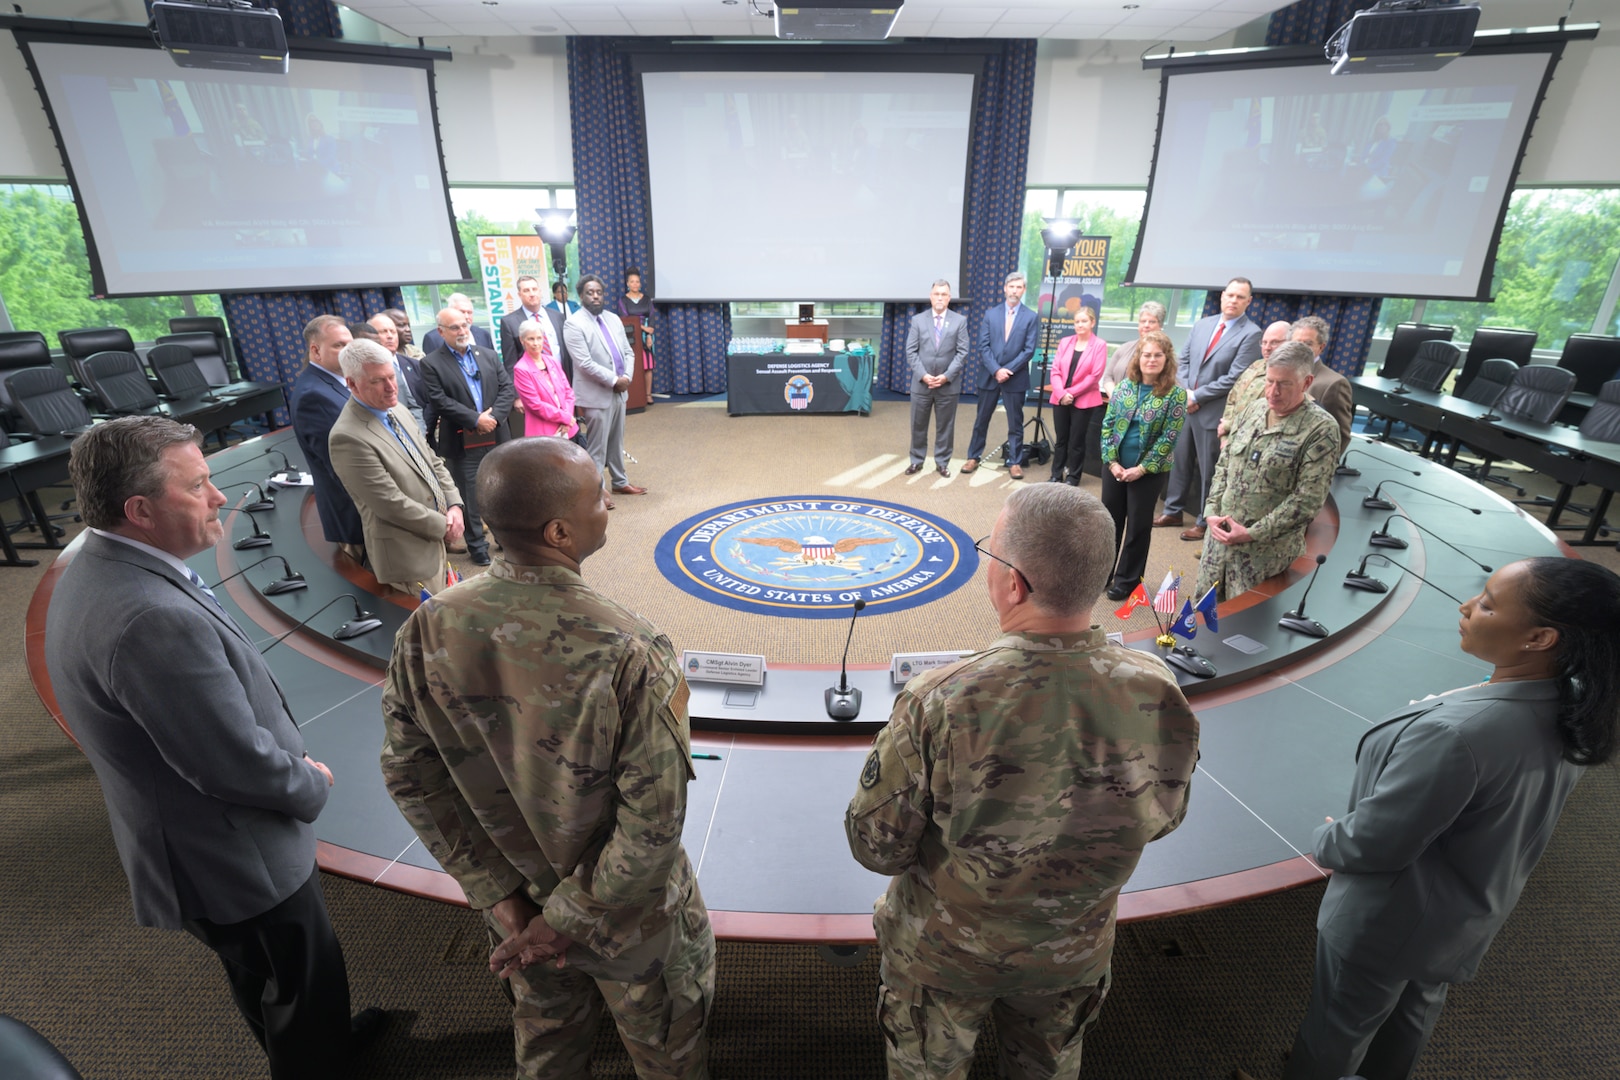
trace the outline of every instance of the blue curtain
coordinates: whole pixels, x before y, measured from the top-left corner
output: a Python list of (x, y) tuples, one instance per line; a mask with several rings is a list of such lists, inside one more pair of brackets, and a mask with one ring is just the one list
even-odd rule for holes
[(274, 6), (282, 17), (284, 31), (288, 37), (342, 38), (340, 15), (337, 4), (332, 0), (275, 0)]
[[(632, 265), (643, 270), (643, 291), (657, 297), (656, 271), (649, 257), (644, 122), (628, 53), (649, 43), (643, 38), (569, 37), (567, 47), (573, 158), (579, 230), (579, 259), (582, 270), (603, 278), (610, 307), (622, 296), (624, 271)], [(726, 384), (726, 351), (731, 329), (727, 304), (655, 304), (658, 315), (653, 390), (660, 393), (708, 394), (725, 392)]]
[(1270, 46), (1325, 44), (1329, 36), (1352, 17), (1358, 10), (1372, 6), (1372, 0), (1301, 0), (1274, 12), (1268, 24), (1266, 44)]
[[(956, 295), (972, 298), (966, 313), (971, 340), (976, 342), (983, 313), (1001, 300), (1004, 275), (1018, 268), (1037, 45), (1033, 39), (972, 41), (972, 46), (987, 50), (976, 115), (966, 200), (968, 216), (965, 259), (965, 280), (956, 284)], [(907, 319), (922, 308), (919, 304), (886, 304), (879, 355), (878, 382), (884, 388), (902, 392), (909, 388), (904, 350)], [(964, 380), (963, 393), (976, 393), (977, 378), (970, 375)]]

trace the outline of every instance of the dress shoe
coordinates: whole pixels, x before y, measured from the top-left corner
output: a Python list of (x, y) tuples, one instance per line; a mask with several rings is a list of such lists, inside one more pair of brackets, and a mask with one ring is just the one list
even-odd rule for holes
[(1024, 475), (1021, 465), (1013, 464), (1008, 469), (1009, 476), (1013, 479), (1023, 479)]
[(1116, 602), (1123, 601), (1134, 591), (1135, 585), (1126, 585), (1128, 586), (1114, 585), (1110, 586), (1106, 591), (1106, 596), (1108, 600)]
[(948, 478), (952, 475), (947, 465), (941, 464), (937, 466), (936, 470), (941, 477)]
[(1078, 487), (1081, 479), (1077, 476), (1071, 476), (1066, 478), (1065, 482), (1070, 486)]
[(1205, 534), (1205, 527), (1195, 525), (1181, 532), (1180, 538), (1185, 541), (1203, 541)]
[(491, 557), (487, 547), (483, 547), (476, 549), (469, 549), (469, 558), (472, 563), (479, 566), (489, 566), (491, 563)]
[(914, 462), (909, 465), (905, 470), (905, 475), (914, 475), (918, 473), (922, 470), (922, 464)]
[(1152, 527), (1181, 527), (1184, 523), (1184, 518), (1181, 512), (1159, 514), (1152, 521)]
[(979, 466), (979, 460), (975, 458), (970, 458), (965, 461), (960, 471), (964, 474), (970, 474), (977, 470)]
[(357, 1055), (364, 1053), (373, 1045), (387, 1026), (388, 1014), (380, 1007), (368, 1007), (351, 1017), (350, 1044), (350, 1054)]
[(1064, 483), (1064, 478), (1060, 475), (1053, 475), (1049, 477), (1048, 483)]
[(648, 489), (629, 483), (618, 485), (614, 485), (611, 490), (614, 494), (627, 495), (642, 495), (647, 493)]

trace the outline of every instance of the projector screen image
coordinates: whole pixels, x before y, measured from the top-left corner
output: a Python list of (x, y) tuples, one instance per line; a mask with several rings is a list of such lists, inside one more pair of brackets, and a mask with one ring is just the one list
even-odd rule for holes
[(1179, 287), (1218, 287), (1234, 275), (1249, 276), (1258, 290), (1485, 300), (1501, 218), (1552, 54), (1537, 52), (1467, 55), (1436, 72), (1333, 77), (1325, 64), (1167, 73), (1158, 148), (1131, 279), (1136, 284)]
[(292, 58), (288, 76), (182, 69), (156, 48), (27, 41), (86, 219), (95, 287), (106, 295), (317, 289), (364, 285), (439, 282), (466, 277), (449, 212), (425, 66)]
[(662, 300), (893, 300), (925, 297), (934, 279), (948, 278), (960, 293), (964, 201), (974, 84), (972, 73), (918, 72), (703, 72), (642, 71), (657, 296)]

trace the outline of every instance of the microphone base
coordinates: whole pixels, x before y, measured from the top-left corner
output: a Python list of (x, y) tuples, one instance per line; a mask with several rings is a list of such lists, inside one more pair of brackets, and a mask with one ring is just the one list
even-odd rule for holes
[(1406, 540), (1383, 533), (1375, 532), (1369, 539), (1370, 546), (1405, 550), (1410, 546)]
[(1372, 576), (1352, 571), (1346, 575), (1343, 583), (1345, 587), (1376, 593), (1385, 593), (1389, 590), (1387, 584)]
[(1360, 470), (1340, 464), (1335, 471), (1335, 477), (1350, 477), (1348, 478), (1360, 477), (1362, 474)]
[(276, 505), (273, 500), (267, 498), (246, 504), (242, 509), (253, 513), (271, 511), (275, 509)]
[(281, 579), (271, 583), (262, 589), (262, 593), (267, 596), (273, 596), (308, 588), (308, 581), (299, 577), (298, 579)]
[(1329, 632), (1325, 626), (1319, 622), (1303, 617), (1298, 611), (1285, 613), (1278, 623), (1280, 628), (1316, 638), (1326, 638)]
[(1377, 510), (1391, 511), (1395, 509), (1394, 503), (1380, 497), (1367, 496), (1362, 501), (1363, 508)]
[(1178, 645), (1163, 655), (1165, 662), (1172, 667), (1198, 678), (1210, 678), (1218, 673), (1213, 664), (1189, 645)]
[(273, 542), (270, 536), (251, 535), (240, 539), (233, 543), (233, 549), (238, 551), (270, 546)]
[(852, 720), (858, 717), (861, 705), (861, 691), (856, 688), (829, 687), (825, 692), (824, 701), (827, 714), (832, 720)]
[(341, 625), (333, 634), (335, 640), (347, 640), (377, 629), (382, 625), (381, 620), (373, 617), (350, 620)]
[(1412, 393), (1411, 389), (1403, 386), (1399, 386), (1391, 392), (1394, 394), (1401, 395)]

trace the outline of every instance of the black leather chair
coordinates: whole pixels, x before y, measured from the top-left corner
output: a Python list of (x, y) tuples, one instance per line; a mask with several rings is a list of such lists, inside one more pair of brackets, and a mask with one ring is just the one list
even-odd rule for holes
[(1573, 393), (1596, 394), (1603, 384), (1620, 377), (1620, 337), (1585, 334), (1570, 334), (1558, 362), (1558, 367), (1571, 371), (1575, 377)]
[[(1599, 388), (1596, 401), (1580, 424), (1579, 431), (1585, 438), (1620, 445), (1620, 380), (1606, 382)], [(1578, 483), (1562, 483), (1559, 494), (1555, 498), (1538, 497), (1533, 503), (1552, 507), (1545, 522), (1551, 528), (1563, 530), (1585, 530), (1586, 525), (1559, 525), (1558, 520), (1564, 510), (1570, 510), (1586, 516), (1597, 515), (1600, 521), (1607, 510), (1614, 491), (1605, 489), (1596, 506), (1582, 506), (1569, 501)], [(1608, 533), (1607, 522), (1601, 524), (1595, 532)]]
[(64, 435), (71, 438), (89, 429), (93, 418), (84, 403), (69, 385), (66, 376), (54, 367), (32, 367), (10, 372), (1, 379), (13, 407), (26, 429), (36, 435)]
[(1426, 324), (1403, 323), (1396, 326), (1383, 362), (1377, 374), (1381, 377), (1391, 379), (1400, 379), (1419, 348), (1425, 341), (1436, 340), (1450, 342), (1455, 332), (1455, 327)]
[(1462, 357), (1461, 351), (1448, 341), (1433, 339), (1422, 342), (1401, 377), (1401, 381), (1405, 386), (1415, 389), (1434, 392), (1438, 392)]
[(214, 334), (202, 331), (183, 332), (159, 336), (156, 340), (159, 345), (181, 345), (188, 349), (194, 362), (210, 386), (223, 386), (233, 383), (226, 353), (222, 350), (221, 339)]
[(1461, 388), (1456, 395), (1466, 400), (1492, 407), (1512, 382), (1520, 369), (1520, 365), (1511, 359), (1491, 358), (1483, 361), (1474, 376), (1465, 387)]
[(0, 345), (6, 344), (17, 341), (36, 341), (47, 346), (48, 352), (48, 340), (42, 332), (36, 331), (5, 331), (0, 333)]
[[(1553, 422), (1573, 391), (1576, 375), (1567, 369), (1543, 364), (1531, 364), (1520, 369), (1509, 386), (1496, 400), (1492, 410), (1500, 414), (1545, 424)], [(1478, 466), (1456, 466), (1458, 448), (1454, 446), (1446, 464), (1472, 476), (1476, 481), (1495, 483), (1514, 488), (1521, 498), (1525, 493), (1524, 488), (1507, 476), (1489, 473), (1494, 460), (1489, 454), (1484, 454)]]
[(43, 1036), (26, 1024), (8, 1015), (0, 1015), (0, 1075), (10, 1080), (83, 1080), (82, 1076), (66, 1058)]
[(1531, 364), (1533, 351), (1538, 335), (1533, 331), (1493, 327), (1481, 327), (1474, 332), (1452, 393), (1461, 397), (1487, 361), (1494, 358), (1510, 360), (1518, 367)]
[(20, 423), (2, 379), (11, 372), (30, 368), (53, 367), (49, 347), (42, 335), (30, 334), (20, 335), (10, 340), (0, 340), (0, 405), (3, 409), (6, 429), (13, 431), (18, 430)]
[[(216, 316), (186, 316), (169, 319), (170, 335), (209, 333), (215, 340), (217, 348), (210, 354), (219, 356), (224, 368), (216, 385), (222, 385), (241, 378), (241, 363), (223, 318)], [(200, 363), (206, 374), (212, 375), (209, 364)]]
[(121, 415), (151, 412), (158, 407), (159, 401), (139, 357), (132, 351), (101, 351), (83, 359), (80, 364), (88, 388), (106, 412)]
[(135, 352), (135, 343), (127, 330), (116, 327), (98, 327), (58, 331), (57, 336), (69, 365), (68, 375), (82, 384), (88, 385), (88, 379), (83, 370), (83, 361), (98, 352), (111, 351)]
[(163, 393), (173, 398), (182, 398), (200, 395), (209, 391), (212, 386), (195, 361), (192, 351), (185, 345), (170, 341), (158, 344), (148, 351), (146, 360)]

